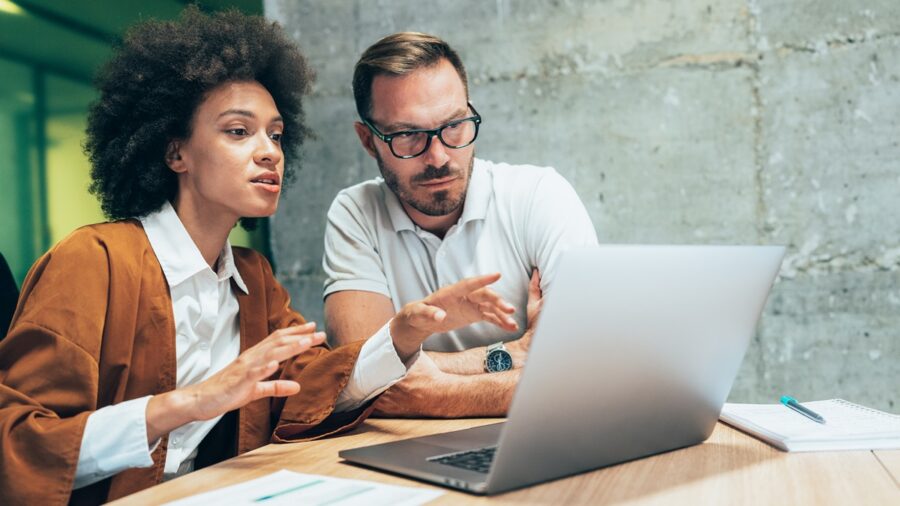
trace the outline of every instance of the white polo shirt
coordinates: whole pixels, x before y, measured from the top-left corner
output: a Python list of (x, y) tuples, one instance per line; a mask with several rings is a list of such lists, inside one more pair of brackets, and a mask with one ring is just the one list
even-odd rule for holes
[(545, 295), (551, 292), (560, 252), (570, 248), (598, 243), (595, 230), (587, 212), (572, 186), (552, 168), (498, 163), (476, 159), (462, 214), (457, 224), (449, 229), (443, 240), (416, 225), (408, 216), (393, 192), (378, 178), (347, 188), (338, 194), (328, 211), (323, 264), (326, 275), (324, 295), (346, 290), (372, 291), (390, 297), (396, 311), (407, 303), (423, 298), (441, 287), (475, 275), (500, 272), (503, 277), (491, 287), (515, 307), (519, 331), (510, 333), (488, 323), (479, 323), (444, 334), (435, 334), (425, 341), (424, 350), (457, 351), (518, 338), (525, 329), (527, 289), (533, 267), (541, 271), (541, 286)]

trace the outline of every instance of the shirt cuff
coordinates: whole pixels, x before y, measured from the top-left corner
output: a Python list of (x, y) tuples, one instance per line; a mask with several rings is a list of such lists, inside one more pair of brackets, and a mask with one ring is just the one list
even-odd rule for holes
[(153, 465), (150, 446), (147, 440), (146, 409), (151, 395), (102, 408), (89, 415), (83, 434), (73, 489), (77, 489), (97, 482), (130, 468), (149, 467)]
[(340, 412), (351, 411), (378, 395), (403, 378), (418, 356), (419, 351), (404, 363), (400, 358), (393, 345), (393, 341), (390, 332), (390, 320), (384, 326), (371, 337), (367, 341), (362, 347), (348, 383), (339, 396), (334, 410)]

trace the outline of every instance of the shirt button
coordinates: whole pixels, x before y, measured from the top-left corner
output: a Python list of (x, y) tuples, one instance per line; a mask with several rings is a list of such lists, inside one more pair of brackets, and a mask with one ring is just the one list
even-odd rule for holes
[(173, 437), (170, 441), (170, 445), (173, 447), (177, 448), (178, 447), (180, 442), (178, 438), (177, 437)]
[(209, 349), (209, 342), (205, 340), (201, 341), (200, 340), (199, 347), (200, 349), (205, 351)]

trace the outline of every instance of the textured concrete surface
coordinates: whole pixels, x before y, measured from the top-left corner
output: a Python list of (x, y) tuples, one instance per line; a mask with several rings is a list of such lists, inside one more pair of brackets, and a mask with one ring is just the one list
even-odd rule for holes
[(900, 2), (893, 0), (840, 1), (836, 0), (676, 0), (611, 1), (519, 0), (440, 2), (341, 0), (326, 2), (266, 0), (266, 15), (281, 22), (307, 53), (320, 75), (309, 103), (309, 121), (319, 137), (307, 146), (300, 174), (273, 221), (273, 250), (280, 277), (304, 313), (321, 322), (322, 238), (326, 210), (338, 189), (377, 175), (377, 168), (359, 146), (351, 126), (356, 117), (350, 87), (352, 67), (362, 50), (382, 36), (401, 30), (427, 31), (447, 39), (461, 54), (469, 70), (472, 99), (486, 120), (477, 145), (478, 156), (494, 160), (554, 166), (572, 182), (590, 212), (602, 242), (786, 244), (789, 252), (730, 398), (738, 402), (772, 402), (783, 392), (804, 399), (840, 397), (900, 413), (900, 72)]

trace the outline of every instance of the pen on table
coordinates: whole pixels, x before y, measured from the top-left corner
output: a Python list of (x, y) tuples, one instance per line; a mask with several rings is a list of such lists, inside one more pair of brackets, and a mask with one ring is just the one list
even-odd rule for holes
[(819, 423), (824, 424), (826, 423), (824, 417), (798, 402), (797, 400), (792, 397), (786, 395), (781, 397), (780, 401), (787, 407)]

